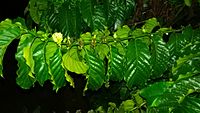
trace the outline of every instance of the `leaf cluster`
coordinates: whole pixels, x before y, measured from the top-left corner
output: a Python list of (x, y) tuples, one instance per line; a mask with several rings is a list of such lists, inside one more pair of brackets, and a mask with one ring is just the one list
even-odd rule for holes
[(113, 29), (120, 25), (127, 19), (131, 16), (135, 9), (135, 0), (82, 0), (31, 0), (29, 1), (28, 10), (30, 13), (31, 18), (35, 21), (34, 22), (37, 24), (46, 30), (47, 30), (51, 32), (62, 32), (63, 36), (78, 37), (86, 31), (90, 31), (92, 32), (96, 30), (102, 30), (106, 28), (104, 27), (108, 27)]
[[(130, 29), (127, 25), (118, 27), (116, 31), (112, 32), (107, 29), (100, 31), (88, 32), (81, 34), (79, 39), (73, 40), (69, 37), (63, 39), (61, 45), (54, 41), (51, 34), (47, 32), (33, 30), (29, 30), (18, 22), (15, 23), (8, 19), (0, 23), (0, 73), (3, 78), (3, 68), (2, 63), (4, 54), (8, 45), (15, 39), (20, 39), (19, 44), (17, 48), (17, 52), (15, 56), (18, 62), (17, 78), (16, 81), (19, 86), (25, 89), (28, 89), (34, 86), (35, 82), (38, 82), (42, 87), (48, 79), (54, 85), (54, 89), (57, 91), (68, 83), (74, 88), (73, 78), (67, 72), (72, 72), (86, 76), (87, 82), (84, 91), (91, 90), (97, 90), (105, 85), (105, 87), (110, 87), (110, 81), (124, 82), (126, 89), (133, 91), (133, 95), (131, 99), (124, 101), (118, 109), (114, 103), (110, 103), (109, 111), (110, 113), (127, 112), (138, 112), (143, 110), (143, 106), (149, 112), (175, 112), (179, 111), (186, 112), (198, 112), (200, 107), (199, 104), (199, 86), (200, 42), (200, 34), (199, 29), (194, 29), (190, 26), (184, 28), (179, 30), (175, 30), (170, 28), (161, 28), (155, 17), (150, 19), (145, 21), (143, 26), (140, 28), (136, 28)], [(164, 35), (169, 35), (170, 32), (169, 40), (164, 41)]]

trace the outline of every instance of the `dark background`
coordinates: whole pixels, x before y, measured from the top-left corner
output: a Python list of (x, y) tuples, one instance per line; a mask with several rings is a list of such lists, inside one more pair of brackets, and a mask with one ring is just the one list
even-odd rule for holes
[[(17, 62), (15, 59), (15, 54), (17, 49), (18, 41), (19, 40), (14, 40), (8, 47), (3, 60), (3, 65), (4, 69), (3, 70), (4, 78), (0, 78), (0, 113), (32, 113), (38, 109), (39, 110), (40, 108), (40, 113), (66, 113), (66, 111), (70, 111), (70, 113), (75, 113), (76, 110), (80, 109), (83, 113), (89, 110), (88, 107), (88, 100), (86, 97), (82, 96), (82, 92), (84, 88), (86, 82), (84, 77), (80, 75), (76, 75), (72, 74), (73, 79), (74, 77), (75, 85), (75, 89), (69, 86), (69, 84), (65, 87), (60, 89), (57, 93), (51, 89), (54, 87), (52, 85), (48, 80), (43, 87), (39, 86), (36, 82), (35, 87), (28, 90), (21, 89), (16, 83), (16, 76), (17, 78), (16, 72), (18, 68), (17, 66)], [(6, 19), (7, 18), (14, 19), (18, 17), (24, 17), (24, 10), (28, 4), (28, 0), (1, 0), (0, 7), (0, 21), (2, 21)]]

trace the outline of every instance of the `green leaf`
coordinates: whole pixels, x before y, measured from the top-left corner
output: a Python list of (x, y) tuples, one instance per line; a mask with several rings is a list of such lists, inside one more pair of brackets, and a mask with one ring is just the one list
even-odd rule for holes
[(147, 100), (147, 104), (150, 106), (155, 99), (161, 95), (167, 90), (169, 86), (171, 86), (172, 83), (170, 82), (158, 82), (151, 85), (149, 85), (149, 86), (145, 88), (140, 91), (140, 95), (146, 99)]
[(85, 60), (80, 59), (78, 53), (78, 48), (76, 47), (74, 47), (70, 49), (67, 53), (63, 55), (63, 63), (66, 69), (72, 72), (74, 72), (78, 74), (85, 74), (87, 72), (88, 68), (88, 67), (84, 61)]
[(67, 37), (67, 36), (74, 37), (79, 37), (82, 29), (84, 26), (82, 28), (82, 21), (83, 21), (81, 17), (80, 10), (80, 0), (63, 0), (61, 1), (53, 1), (47, 6), (49, 6), (49, 10), (46, 17), (45, 17), (47, 22), (49, 28), (49, 25), (54, 32), (60, 31), (58, 32), (62, 32), (63, 35)]
[(173, 76), (179, 76), (178, 80), (179, 79), (190, 76), (192, 76), (196, 74), (200, 73), (200, 66), (199, 68), (200, 60), (200, 53), (196, 54), (184, 55), (186, 56), (179, 58), (176, 62), (176, 66), (175, 64), (172, 68), (172, 72)]
[(126, 18), (130, 18), (128, 17), (131, 16), (134, 11), (135, 13), (136, 5), (136, 1), (134, 0), (125, 0), (126, 2), (126, 8), (125, 6), (126, 10), (125, 8), (126, 12), (125, 11)]
[(97, 113), (105, 113), (104, 108), (103, 110), (103, 106), (99, 106), (95, 111)]
[(85, 32), (87, 33), (81, 34), (80, 39), (81, 39), (85, 42), (90, 42), (92, 40), (92, 36), (90, 32)]
[(144, 42), (149, 45), (150, 45), (151, 41), (149, 37), (149, 34), (143, 31), (142, 29), (137, 28), (130, 33), (132, 38), (135, 39), (141, 39), (142, 37), (143, 42)]
[(109, 63), (109, 67), (108, 65), (109, 69), (109, 76), (110, 80), (119, 81), (121, 81), (123, 79), (124, 75), (124, 67), (123, 62), (124, 58), (123, 60), (123, 55), (122, 55), (119, 53), (117, 48), (112, 46), (111, 47), (110, 54)]
[(184, 0), (185, 4), (185, 5), (190, 7), (192, 3), (192, 0)]
[(188, 44), (189, 46), (192, 39), (193, 41), (193, 32), (191, 26), (189, 26), (185, 28), (182, 32), (183, 33), (174, 33), (171, 35), (170, 36), (169, 40), (167, 44), (170, 52), (170, 56), (172, 59), (174, 63), (178, 58), (179, 57), (185, 55), (183, 54), (186, 54), (181, 51), (179, 51), (183, 48), (188, 46)]
[(45, 55), (46, 51), (46, 42), (43, 42), (38, 40), (38, 43), (37, 41), (33, 43), (32, 51), (33, 51), (34, 67), (34, 71), (36, 78), (36, 79), (39, 83), (42, 87), (44, 83), (44, 82), (49, 79), (50, 75), (49, 77), (48, 65), (47, 64)]
[[(198, 76), (190, 77), (176, 81), (173, 85), (172, 87), (171, 87), (160, 96), (156, 98), (153, 102), (151, 106), (156, 108), (159, 113), (174, 111), (180, 110), (180, 107), (185, 109), (182, 110), (184, 111), (188, 111), (188, 112), (185, 113), (190, 113), (189, 111), (193, 111), (198, 112), (200, 107), (199, 99), (197, 98), (191, 100), (191, 101), (187, 98), (191, 98), (190, 95), (191, 94), (197, 92), (199, 93), (200, 89), (200, 75), (196, 75)], [(192, 102), (194, 104), (189, 104), (192, 105), (188, 107), (187, 105)], [(195, 100), (197, 101), (192, 101)], [(196, 109), (197, 108), (199, 109)]]
[(13, 20), (14, 23), (18, 22), (25, 28), (27, 28), (26, 25), (25, 19), (21, 17), (18, 17), (14, 19)]
[(112, 102), (109, 102), (108, 104), (109, 106), (107, 112), (108, 113), (116, 113), (116, 108), (117, 110), (116, 104)]
[(53, 42), (48, 42), (46, 46), (46, 50), (45, 55), (47, 64), (50, 65), (50, 59), (53, 55), (54, 57), (54, 55), (59, 47), (58, 47), (57, 43)]
[[(119, 27), (115, 33), (116, 33), (116, 37), (113, 38), (127, 38), (129, 36), (130, 28), (126, 25), (122, 26), (124, 27)], [(114, 34), (114, 36), (115, 36), (115, 35)]]
[(133, 111), (134, 110), (134, 106), (135, 104), (133, 100), (125, 100), (127, 101), (123, 101), (120, 106), (119, 109), (119, 113), (123, 113), (124, 111), (124, 113)]
[(81, 32), (82, 26), (81, 24), (82, 20), (80, 11), (79, 6), (80, 3), (79, 0), (67, 0), (69, 1), (65, 1), (62, 5), (59, 10), (59, 13), (57, 19), (58, 17), (58, 26), (56, 26), (57, 29), (58, 27), (60, 31), (61, 31), (64, 36), (70, 36), (70, 37), (74, 36), (79, 37)]
[(150, 59), (150, 54), (149, 50), (148, 45), (142, 42), (142, 40), (138, 39), (130, 41), (130, 42), (127, 48), (127, 52), (125, 56), (126, 60), (125, 65), (126, 63), (125, 69), (126, 67), (125, 77), (126, 78), (124, 78), (127, 83), (127, 86), (130, 88), (134, 85), (142, 86), (146, 82), (150, 75), (151, 68)]
[(158, 35), (153, 35), (152, 40), (151, 50), (152, 54), (151, 58), (152, 64), (152, 78), (154, 78), (161, 77), (162, 75), (167, 69), (168, 64), (169, 60), (169, 50), (166, 45), (162, 38), (162, 36)]
[(18, 25), (12, 24), (12, 21), (8, 19), (5, 20), (0, 23), (0, 76), (3, 77), (3, 72), (2, 74), (3, 67), (3, 63), (2, 61), (7, 48), (10, 43), (20, 35), (20, 29), (16, 26)]
[(91, 52), (91, 51), (86, 50), (86, 60), (89, 67), (88, 71), (88, 75), (86, 76), (87, 80), (87, 83), (85, 89), (86, 91), (88, 87), (89, 89), (93, 90), (96, 90), (100, 88), (103, 84), (105, 79), (105, 69), (104, 65), (105, 66), (103, 61), (99, 58), (98, 58), (96, 54)]
[(49, 69), (51, 77), (52, 83), (54, 84), (54, 88), (57, 90), (62, 87), (65, 86), (66, 81), (65, 78), (65, 71), (63, 67), (62, 66), (62, 59), (61, 48), (56, 45), (58, 44), (51, 42), (49, 42), (46, 47), (46, 56), (49, 56), (47, 57), (49, 58), (46, 57), (46, 61), (50, 63), (46, 63), (49, 65)]
[(31, 39), (33, 40), (29, 39), (31, 40), (29, 41), (33, 41), (28, 43), (31, 43), (29, 45), (24, 47), (23, 50), (23, 56), (26, 62), (26, 63), (30, 68), (32, 73), (34, 73), (34, 63), (31, 50), (31, 45), (34, 41), (35, 37), (34, 37), (30, 35), (29, 37), (33, 38)]
[(38, 0), (40, 1), (36, 0), (30, 0), (29, 3), (29, 10), (31, 18), (33, 19), (35, 23), (39, 24), (43, 15), (45, 11), (49, 11), (47, 10), (48, 8), (48, 0)]
[(69, 75), (68, 75), (67, 71), (65, 71), (65, 75), (66, 79), (70, 84), (70, 87), (71, 85), (74, 89), (75, 87), (73, 78)]
[(135, 0), (115, 0), (117, 1), (109, 0), (104, 0), (103, 3), (105, 11), (107, 23), (108, 27), (110, 27), (114, 25), (115, 23), (115, 30), (118, 26), (122, 25), (122, 23), (125, 19), (129, 18), (130, 14), (131, 16), (134, 11), (135, 5)]
[(34, 39), (33, 35), (29, 34), (25, 34), (21, 36), (19, 44), (17, 48), (17, 52), (15, 56), (16, 60), (18, 61), (18, 65), (19, 69), (18, 68), (17, 73), (18, 77), (16, 79), (16, 83), (21, 87), (25, 89), (29, 89), (33, 85), (35, 81), (35, 77), (33, 75), (31, 71), (31, 66), (30, 68), (29, 62), (27, 65), (27, 60), (24, 56), (25, 54), (29, 54), (31, 52), (30, 49), (26, 49), (26, 48), (30, 48), (31, 44), (33, 43)]
[(105, 60), (103, 59), (108, 57), (109, 49), (108, 45), (104, 44), (98, 44), (95, 49), (97, 50), (95, 51), (97, 51), (100, 58), (100, 59)]
[(131, 34), (133, 38), (139, 38), (147, 36), (150, 36), (146, 33), (142, 31), (144, 30), (137, 28), (130, 33)]
[(188, 97), (185, 97), (181, 104), (176, 107), (176, 108), (172, 110), (172, 113), (199, 113), (200, 111), (200, 98), (191, 97), (187, 96)]
[(104, 29), (104, 28), (106, 25), (106, 16), (104, 12), (104, 8), (100, 5), (95, 5), (95, 0), (82, 0), (80, 5), (81, 7), (81, 12), (83, 19), (91, 29), (93, 31), (98, 30), (96, 29), (100, 30)]
[(144, 104), (144, 99), (140, 96), (140, 92), (138, 91), (134, 94), (133, 94), (135, 102), (136, 102), (137, 106), (142, 106), (140, 105)]
[(143, 32), (146, 33), (151, 33), (153, 29), (157, 26), (159, 26), (159, 21), (158, 23), (156, 18), (152, 18), (147, 20), (146, 19), (145, 23), (142, 27)]

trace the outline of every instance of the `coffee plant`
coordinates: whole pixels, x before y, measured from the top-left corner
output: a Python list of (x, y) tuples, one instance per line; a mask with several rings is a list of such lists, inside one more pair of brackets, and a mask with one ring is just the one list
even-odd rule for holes
[(87, 82), (84, 91), (85, 94), (88, 90), (96, 91), (103, 87), (108, 88), (112, 87), (112, 81), (116, 82), (121, 85), (118, 88), (122, 100), (119, 105), (113, 102), (109, 102), (106, 108), (101, 105), (96, 109), (87, 111), (91, 113), (141, 113), (195, 113), (200, 112), (200, 100), (199, 96), (200, 86), (200, 28), (194, 28), (190, 25), (176, 29), (168, 27), (162, 27), (155, 17), (143, 21), (138, 27), (136, 22), (135, 26), (123, 25), (123, 21), (129, 17), (134, 8), (134, 1), (130, 0), (112, 1), (108, 0), (103, 2), (96, 0), (78, 0), (72, 1), (63, 0), (59, 1), (53, 0), (44, 0), (38, 1), (34, 0), (30, 0), (29, 7), (29, 11), (32, 18), (36, 24), (41, 25), (37, 28), (28, 28), (24, 20), (16, 20), (6, 19), (0, 23), (0, 74), (3, 78), (3, 62), (7, 62), (3, 58), (7, 48), (12, 41), (19, 40), (15, 57), (18, 62), (18, 66), (16, 82), (22, 89), (30, 89), (36, 82), (43, 86), (49, 80), (53, 85), (53, 89), (57, 92), (61, 88), (67, 85), (75, 87), (73, 79), (69, 73), (75, 73), (79, 76), (85, 76)]

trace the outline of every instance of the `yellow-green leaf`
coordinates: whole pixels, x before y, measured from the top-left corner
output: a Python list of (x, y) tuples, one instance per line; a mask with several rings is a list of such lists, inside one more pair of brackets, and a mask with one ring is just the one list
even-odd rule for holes
[(65, 71), (65, 74), (66, 80), (70, 83), (70, 87), (71, 85), (74, 89), (75, 88), (74, 81), (72, 77), (66, 72), (68, 71)]
[(75, 48), (71, 48), (67, 53), (63, 55), (63, 63), (66, 69), (72, 72), (74, 72), (78, 74), (85, 74), (88, 69), (89, 68), (83, 60), (79, 59), (78, 52), (77, 54), (78, 50), (77, 47), (73, 47)]
[(28, 50), (24, 48), (26, 48), (30, 47), (30, 46), (33, 42), (33, 36), (29, 34), (24, 34), (26, 35), (22, 35), (20, 39), (19, 46), (18, 44), (17, 52), (15, 56), (18, 62), (19, 69), (17, 71), (17, 75), (18, 75), (16, 79), (17, 84), (24, 89), (29, 89), (32, 85), (33, 87), (34, 81), (35, 83), (35, 78), (32, 73), (31, 71), (31, 67), (29, 67), (28, 63), (27, 65), (27, 61), (25, 57), (24, 58), (24, 54), (30, 54), (27, 52), (32, 52), (30, 51), (26, 51)]

